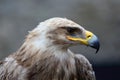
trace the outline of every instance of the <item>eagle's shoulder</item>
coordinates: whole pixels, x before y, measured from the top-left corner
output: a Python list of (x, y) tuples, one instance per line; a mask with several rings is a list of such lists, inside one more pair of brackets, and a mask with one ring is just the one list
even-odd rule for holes
[(77, 74), (77, 79), (80, 80), (97, 80), (95, 78), (95, 74), (93, 70), (92, 66), (85, 56), (84, 56), (80, 54), (75, 54), (75, 58), (74, 56), (76, 68)]

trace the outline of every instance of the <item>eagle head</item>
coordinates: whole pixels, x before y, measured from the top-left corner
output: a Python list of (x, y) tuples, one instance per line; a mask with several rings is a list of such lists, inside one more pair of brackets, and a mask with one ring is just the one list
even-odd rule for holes
[(96, 35), (95, 35), (91, 32), (87, 30), (78, 24), (72, 21), (65, 18), (61, 18), (57, 17), (55, 18), (53, 18), (46, 20), (45, 21), (40, 23), (36, 28), (31, 31), (30, 31), (29, 35), (28, 35), (26, 40), (36, 47), (39, 48), (45, 49), (49, 47), (53, 48), (66, 49), (71, 46), (74, 45), (78, 44), (83, 45), (89, 46), (96, 49), (96, 54), (98, 51), (100, 46), (99, 41)]

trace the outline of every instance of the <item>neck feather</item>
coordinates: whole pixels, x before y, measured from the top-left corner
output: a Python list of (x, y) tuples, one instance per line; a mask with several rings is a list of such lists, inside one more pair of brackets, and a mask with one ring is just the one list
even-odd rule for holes
[(54, 57), (60, 60), (63, 60), (67, 57), (73, 56), (74, 55), (70, 53), (66, 50), (68, 49), (63, 49), (58, 46), (42, 46), (44, 47), (40, 46), (38, 49), (38, 43), (37, 46), (34, 44), (25, 42), (21, 47), (16, 53), (14, 56), (16, 60), (17, 60), (19, 64), (24, 65), (22, 66), (27, 67), (31, 66), (35, 63), (40, 62), (38, 61), (43, 60), (52, 56), (53, 57)]

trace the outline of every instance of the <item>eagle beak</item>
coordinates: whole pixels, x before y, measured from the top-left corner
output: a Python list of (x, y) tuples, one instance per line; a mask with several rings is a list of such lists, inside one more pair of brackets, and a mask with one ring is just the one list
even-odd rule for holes
[(67, 36), (67, 39), (73, 41), (80, 42), (80, 43), (91, 47), (95, 49), (96, 49), (96, 53), (99, 51), (100, 45), (99, 41), (96, 35), (95, 35), (91, 32), (90, 31), (86, 31), (85, 34), (85, 38), (80, 38), (76, 37), (78, 38), (71, 36)]

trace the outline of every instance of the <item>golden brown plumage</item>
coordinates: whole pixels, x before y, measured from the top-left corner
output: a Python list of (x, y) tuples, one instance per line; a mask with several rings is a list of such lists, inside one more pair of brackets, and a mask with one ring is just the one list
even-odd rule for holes
[(85, 29), (76, 23), (70, 20), (63, 18), (52, 18), (40, 23), (37, 27), (30, 32), (29, 33), (25, 41), (18, 51), (17, 51), (6, 58), (1, 62), (0, 63), (0, 80), (95, 80), (95, 75), (91, 65), (89, 62), (83, 55), (79, 54), (74, 54), (67, 48), (73, 45), (80, 44), (84, 44), (90, 46), (94, 48), (99, 49), (99, 44), (95, 35), (90, 32), (88, 35), (88, 33)]

